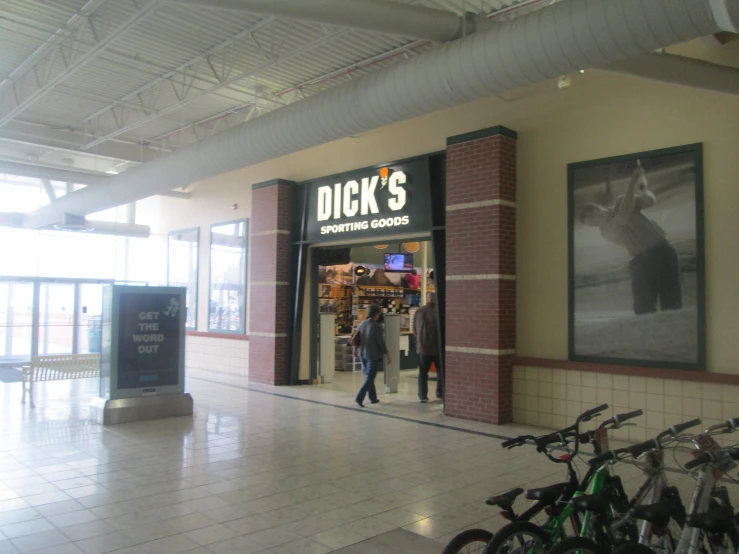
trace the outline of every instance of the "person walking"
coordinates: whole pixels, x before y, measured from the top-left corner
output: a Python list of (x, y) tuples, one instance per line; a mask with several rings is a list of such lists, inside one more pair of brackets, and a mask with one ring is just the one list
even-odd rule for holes
[(383, 335), (383, 330), (379, 322), (383, 312), (378, 304), (372, 304), (367, 310), (367, 319), (360, 324), (357, 330), (359, 337), (359, 346), (354, 348), (354, 358), (359, 357), (366, 378), (356, 397), (356, 403), (364, 409), (364, 397), (368, 394), (371, 404), (379, 403), (375, 383), (376, 376), (381, 367), (384, 356), (389, 365), (391, 361)]
[(675, 248), (667, 240), (666, 232), (653, 220), (644, 215), (642, 211), (655, 205), (657, 198), (647, 187), (648, 182), (641, 163), (637, 160), (637, 167), (633, 174), (625, 194), (616, 199), (615, 205), (610, 209), (597, 204), (587, 204), (580, 213), (581, 223), (589, 226), (598, 227), (603, 238), (612, 243), (625, 248), (632, 258), (629, 264), (633, 302), (633, 308), (635, 315), (654, 313), (660, 310), (678, 310), (682, 308), (682, 299), (679, 258)]
[(415, 337), (420, 369), (418, 377), (418, 395), (421, 403), (428, 403), (428, 377), (432, 364), (436, 366), (437, 380), (436, 397), (443, 400), (444, 384), (444, 376), (439, 354), (439, 343), (438, 320), (436, 310), (436, 295), (428, 292), (426, 305), (416, 311), (413, 321), (413, 333)]

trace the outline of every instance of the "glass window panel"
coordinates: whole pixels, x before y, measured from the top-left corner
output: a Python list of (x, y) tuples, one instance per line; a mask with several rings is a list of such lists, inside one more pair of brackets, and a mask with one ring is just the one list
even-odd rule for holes
[(186, 327), (194, 330), (197, 326), (197, 303), (199, 239), (199, 228), (171, 232), (169, 236), (168, 253), (168, 286), (186, 287)]
[(229, 333), (245, 333), (246, 310), (247, 244), (248, 219), (211, 226), (210, 264), (209, 331)]
[(68, 354), (73, 354), (74, 303), (75, 291), (75, 284), (42, 283), (40, 289), (39, 316), (39, 355)]

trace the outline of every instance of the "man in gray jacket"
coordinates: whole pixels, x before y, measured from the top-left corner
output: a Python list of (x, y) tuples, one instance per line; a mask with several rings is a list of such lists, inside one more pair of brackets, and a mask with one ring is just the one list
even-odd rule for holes
[(375, 378), (382, 365), (384, 355), (388, 364), (392, 363), (390, 358), (383, 334), (383, 330), (378, 321), (383, 313), (379, 305), (373, 304), (368, 308), (367, 319), (360, 324), (357, 330), (360, 338), (360, 346), (354, 349), (354, 356), (360, 358), (366, 378), (355, 399), (357, 404), (363, 408), (365, 397), (368, 393), (371, 404), (379, 403), (375, 385)]
[(435, 293), (428, 293), (427, 298), (427, 304), (416, 311), (413, 321), (413, 333), (415, 337), (420, 369), (418, 379), (418, 395), (422, 404), (428, 402), (428, 377), (432, 364), (436, 366), (437, 380), (436, 397), (443, 399), (444, 381), (443, 370), (441, 366), (439, 352), (439, 343), (438, 320), (436, 309), (436, 297)]

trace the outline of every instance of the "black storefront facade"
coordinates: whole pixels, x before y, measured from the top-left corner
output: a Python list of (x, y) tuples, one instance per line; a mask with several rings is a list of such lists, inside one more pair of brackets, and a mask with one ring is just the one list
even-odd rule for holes
[[(289, 384), (309, 383), (317, 377), (316, 359), (318, 319), (317, 286), (309, 287), (307, 283), (316, 283), (319, 265), (349, 262), (350, 248), (398, 239), (405, 241), (430, 241), (435, 262), (435, 279), (442, 345), (444, 334), (444, 263), (446, 256), (445, 227), (445, 153), (436, 153), (350, 171), (316, 179), (297, 185), (292, 208), (293, 225), (291, 253), (290, 339)], [(304, 340), (310, 341), (310, 379), (300, 379), (301, 354)], [(309, 310), (311, 336), (305, 337), (303, 331), (304, 310)]]

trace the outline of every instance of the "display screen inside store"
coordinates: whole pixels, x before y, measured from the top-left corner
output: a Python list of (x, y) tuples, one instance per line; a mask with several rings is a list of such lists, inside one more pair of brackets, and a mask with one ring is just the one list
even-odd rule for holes
[(414, 269), (413, 260), (413, 254), (394, 254), (386, 253), (384, 256), (384, 269), (387, 271), (391, 271), (395, 272), (402, 271), (409, 272)]

